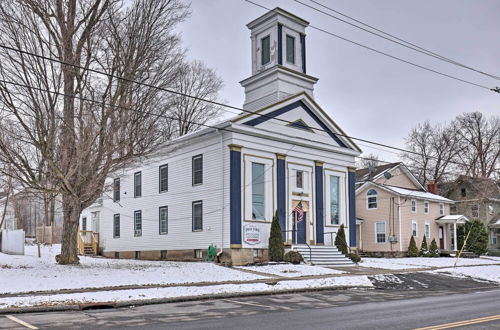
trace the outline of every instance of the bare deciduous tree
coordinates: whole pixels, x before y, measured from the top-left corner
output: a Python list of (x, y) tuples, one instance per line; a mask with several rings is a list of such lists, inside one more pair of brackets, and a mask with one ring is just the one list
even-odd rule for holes
[(203, 125), (220, 117), (221, 109), (219, 106), (202, 101), (201, 99), (213, 101), (217, 101), (218, 94), (223, 85), (222, 79), (217, 76), (214, 70), (207, 68), (202, 62), (195, 61), (190, 63), (186, 63), (183, 67), (181, 78), (175, 83), (175, 90), (181, 93), (190, 95), (195, 97), (187, 97), (183, 95), (175, 95), (169, 108), (169, 116), (175, 118), (172, 122), (171, 133), (175, 136), (181, 136), (197, 130)]
[(381, 165), (378, 155), (376, 155), (371, 153), (359, 159), (358, 162), (357, 166), (360, 168), (365, 168), (376, 167), (380, 165)]
[[(56, 59), (61, 62), (50, 61), (14, 51), (1, 51), (0, 56), (0, 160), (13, 166), (14, 179), (25, 187), (61, 195), (64, 215), (62, 246), (59, 264), (77, 264), (77, 238), (79, 219), (82, 209), (88, 207), (102, 194), (107, 174), (128, 165), (138, 157), (149, 155), (161, 142), (160, 117), (165, 110), (160, 106), (163, 98), (159, 89), (133, 84), (132, 80), (160, 87), (171, 87), (178, 78), (183, 57), (178, 38), (173, 32), (175, 25), (187, 16), (187, 7), (178, 0), (136, 0), (123, 6), (120, 0), (3, 0), (0, 9), (0, 43), (14, 48)], [(90, 70), (105, 71), (109, 76), (98, 75)]]
[(443, 125), (437, 124), (433, 126), (427, 121), (422, 124), (419, 124), (414, 128), (406, 139), (406, 148), (415, 153), (405, 153), (401, 156), (407, 165), (417, 177), (420, 182), (424, 185), (431, 182), (440, 182), (448, 178), (456, 160), (458, 155), (461, 151), (461, 141), (459, 137), (450, 125)]
[(493, 176), (497, 178), (500, 173), (500, 116), (492, 116), (489, 120), (479, 112), (473, 112), (471, 113), (466, 113), (457, 117), (454, 123), (454, 128), (464, 143), (462, 151), (458, 154), (458, 158), (463, 165), (459, 167), (468, 176), (489, 178)]

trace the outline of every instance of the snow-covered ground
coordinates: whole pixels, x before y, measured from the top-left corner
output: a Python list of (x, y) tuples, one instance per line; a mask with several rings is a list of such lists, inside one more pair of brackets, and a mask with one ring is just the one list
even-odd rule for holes
[(336, 270), (322, 267), (318, 266), (314, 266), (303, 264), (298, 265), (288, 264), (267, 264), (269, 265), (255, 266), (249, 266), (237, 267), (237, 268), (259, 272), (264, 273), (286, 277), (297, 277), (301, 276), (322, 275), (332, 275), (345, 273), (344, 271)]
[(60, 250), (60, 245), (48, 246), (42, 246), (42, 258), (36, 257), (37, 247), (26, 245), (26, 256), (7, 255), (0, 253), (0, 293), (26, 292), (48, 290), (90, 288), (130, 285), (172, 284), (204, 282), (242, 281), (266, 278), (266, 277), (240, 271), (219, 266), (212, 263), (198, 262), (182, 262), (152, 261), (80, 257), (80, 265), (66, 266), (56, 264), (54, 257)]
[(496, 282), (500, 283), (500, 266), (496, 265), (491, 265), (489, 266), (462, 267), (448, 268), (440, 269), (432, 272), (439, 273), (449, 273), (453, 276), (460, 277), (468, 276), (479, 279)]
[(370, 280), (365, 276), (348, 276), (332, 278), (305, 280), (290, 280), (278, 282), (277, 284), (271, 285), (263, 283), (239, 284), (229, 284), (205, 286), (183, 287), (154, 288), (148, 289), (122, 290), (80, 293), (17, 297), (12, 297), (0, 298), (0, 310), (6, 308), (36, 306), (45, 306), (65, 304), (73, 304), (103, 302), (121, 302), (141, 300), (173, 298), (194, 296), (201, 297), (205, 295), (257, 292), (278, 292), (288, 290), (306, 289), (328, 287), (342, 287), (346, 286), (367, 287), (372, 287)]
[[(434, 267), (453, 267), (457, 258), (445, 257), (441, 258), (363, 258), (359, 265), (363, 267), (378, 268), (397, 270), (402, 269), (431, 268)], [(482, 265), (500, 264), (500, 257), (491, 257), (474, 258), (460, 258), (457, 263), (457, 266)]]

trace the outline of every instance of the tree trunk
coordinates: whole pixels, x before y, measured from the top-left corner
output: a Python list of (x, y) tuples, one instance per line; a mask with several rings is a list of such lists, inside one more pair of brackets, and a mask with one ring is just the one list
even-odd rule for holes
[(59, 264), (79, 264), (79, 259), (77, 255), (77, 245), (79, 222), (81, 211), (80, 201), (71, 196), (63, 196), (63, 209), (64, 217), (62, 239), (61, 254), (58, 261)]

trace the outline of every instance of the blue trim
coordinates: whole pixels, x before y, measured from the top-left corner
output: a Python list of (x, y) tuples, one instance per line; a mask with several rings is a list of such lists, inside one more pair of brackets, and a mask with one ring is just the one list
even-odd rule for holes
[(303, 34), (300, 35), (301, 47), (302, 67), (302, 71), (305, 75), (306, 73), (306, 48), (305, 35)]
[(241, 200), (242, 202), (241, 193), (241, 152), (232, 150), (230, 152), (230, 244), (242, 244), (241, 225), (242, 221), (241, 216)]
[(267, 114), (259, 116), (255, 118), (244, 123), (246, 125), (255, 126), (273, 118), (281, 115), (285, 113), (298, 107), (303, 108), (315, 121), (324, 130), (338, 143), (341, 147), (348, 148), (339, 138), (337, 135), (330, 130), (316, 114), (311, 110), (300, 100), (279, 109), (273, 111)]
[(355, 211), (356, 213), (355, 202), (356, 202), (355, 197), (355, 172), (348, 172), (348, 185), (349, 207), (349, 240), (351, 248), (356, 246), (356, 216)]
[(315, 197), (316, 229), (316, 243), (324, 243), (324, 204), (323, 191), (324, 193), (323, 184), (323, 167), (316, 165), (315, 168)]
[(278, 32), (277, 40), (278, 38), (278, 64), (280, 65), (284, 64), (282, 62), (282, 54), (283, 52), (282, 47), (283, 49), (282, 40), (282, 25), (280, 24), (278, 24), (278, 29), (277, 34)]
[(277, 208), (280, 225), (283, 232), (283, 240), (286, 241), (286, 222), (287, 218), (286, 203), (286, 168), (284, 159), (278, 159), (277, 162)]

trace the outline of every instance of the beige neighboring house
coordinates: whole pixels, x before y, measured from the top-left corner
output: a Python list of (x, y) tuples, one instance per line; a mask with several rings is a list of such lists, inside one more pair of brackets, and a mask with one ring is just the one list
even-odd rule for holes
[(451, 200), (426, 190), (411, 173), (403, 163), (392, 163), (386, 165), (364, 169), (356, 170), (356, 193), (357, 239), (358, 249), (367, 255), (380, 256), (406, 256), (411, 237), (413, 235), (419, 249), (425, 234), (429, 245), (433, 238), (442, 252), (452, 252), (456, 250), (456, 227), (462, 225), (469, 219), (461, 215), (450, 215), (450, 206), (455, 202)]

